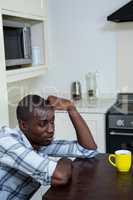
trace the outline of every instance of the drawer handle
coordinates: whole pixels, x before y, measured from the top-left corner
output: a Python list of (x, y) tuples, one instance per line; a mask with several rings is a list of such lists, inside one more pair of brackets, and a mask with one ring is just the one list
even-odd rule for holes
[(129, 133), (123, 132), (125, 133), (117, 132), (112, 132), (114, 131), (110, 132), (110, 135), (114, 135), (125, 136), (133, 136), (133, 133)]

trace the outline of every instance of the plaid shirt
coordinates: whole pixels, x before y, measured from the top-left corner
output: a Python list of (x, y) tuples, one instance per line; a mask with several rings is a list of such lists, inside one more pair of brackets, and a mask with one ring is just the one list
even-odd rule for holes
[(35, 192), (41, 185), (45, 185), (50, 184), (52, 175), (55, 169), (57, 163), (53, 160), (52, 160), (51, 156), (58, 157), (87, 157), (87, 158), (95, 156), (97, 153), (97, 151), (85, 149), (81, 146), (75, 141), (64, 141), (60, 140), (56, 141), (53, 141), (50, 145), (41, 147), (38, 151), (33, 150), (33, 149), (27, 138), (25, 136), (19, 129), (11, 129), (3, 126), (0, 130), (0, 200), (28, 200)]

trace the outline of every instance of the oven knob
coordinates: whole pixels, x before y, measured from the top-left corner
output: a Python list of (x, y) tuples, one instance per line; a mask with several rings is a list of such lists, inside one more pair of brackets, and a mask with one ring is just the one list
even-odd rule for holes
[(122, 127), (124, 126), (124, 120), (120, 120), (122, 119), (118, 120), (117, 119), (116, 124), (117, 126)]

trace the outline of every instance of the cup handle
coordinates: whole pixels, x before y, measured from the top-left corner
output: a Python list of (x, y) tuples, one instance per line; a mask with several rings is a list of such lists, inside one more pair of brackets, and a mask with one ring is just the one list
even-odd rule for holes
[(112, 158), (116, 158), (117, 157), (113, 154), (110, 154), (109, 157), (109, 159), (108, 159), (111, 165), (114, 165), (112, 166), (116, 167), (116, 165), (112, 160)]

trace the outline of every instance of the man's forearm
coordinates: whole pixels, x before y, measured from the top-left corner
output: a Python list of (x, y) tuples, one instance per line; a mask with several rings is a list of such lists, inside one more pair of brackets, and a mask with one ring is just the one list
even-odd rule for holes
[(85, 148), (90, 149), (96, 149), (97, 147), (97, 146), (88, 127), (86, 123), (79, 113), (74, 106), (72, 108), (72, 105), (69, 109), (68, 107), (68, 113), (74, 127), (76, 131), (77, 137), (79, 144)]

